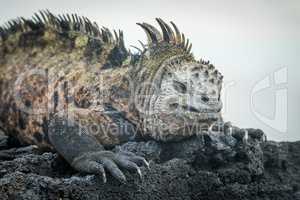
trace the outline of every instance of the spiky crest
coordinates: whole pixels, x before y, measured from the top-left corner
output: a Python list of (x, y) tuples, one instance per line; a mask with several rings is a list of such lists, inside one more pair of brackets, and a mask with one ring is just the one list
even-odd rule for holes
[(18, 48), (30, 48), (33, 46), (37, 46), (46, 47), (46, 44), (53, 45), (61, 49), (74, 50), (79, 50), (83, 54), (86, 61), (94, 63), (99, 62), (103, 64), (103, 69), (108, 68), (122, 66), (122, 64), (128, 57), (129, 53), (125, 46), (122, 31), (111, 31), (105, 27), (100, 28), (95, 22), (91, 22), (88, 18), (74, 14), (53, 15), (48, 9), (34, 14), (33, 18), (27, 19), (21, 17), (7, 22), (4, 26), (0, 27), (0, 56), (4, 54), (3, 52), (11, 52)]
[(161, 31), (158, 30), (158, 29), (151, 25), (147, 23), (136, 23), (146, 32), (148, 39), (148, 45), (149, 47), (154, 46), (158, 47), (157, 46), (165, 44), (169, 44), (177, 48), (181, 48), (185, 53), (190, 54), (191, 52), (192, 45), (189, 41), (189, 40), (185, 38), (184, 34), (180, 32), (178, 28), (172, 21), (170, 22), (173, 28), (173, 29), (165, 22), (160, 18), (156, 18), (156, 20), (160, 27)]
[(32, 30), (42, 30), (48, 27), (62, 33), (71, 32), (76, 32), (84, 34), (95, 39), (101, 40), (104, 43), (112, 43), (120, 46), (124, 46), (123, 32), (119, 30), (118, 32), (114, 31), (114, 34), (106, 27), (99, 28), (96, 22), (91, 22), (88, 18), (75, 14), (71, 14), (55, 15), (46, 9), (34, 14), (31, 19), (26, 19), (22, 17), (18, 18), (14, 20), (11, 20), (4, 24), (4, 26), (0, 27), (0, 37), (3, 41), (11, 34), (18, 32), (24, 32)]

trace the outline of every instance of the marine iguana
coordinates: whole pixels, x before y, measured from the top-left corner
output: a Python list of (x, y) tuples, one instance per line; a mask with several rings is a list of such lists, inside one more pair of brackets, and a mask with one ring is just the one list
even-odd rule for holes
[(140, 165), (148, 165), (146, 160), (129, 152), (111, 152), (110, 147), (132, 140), (145, 140), (152, 139), (165, 142), (182, 140), (198, 133), (199, 130), (194, 130), (195, 125), (205, 125), (209, 126), (216, 121), (222, 121), (221, 113), (222, 103), (220, 97), (223, 76), (214, 66), (207, 61), (197, 61), (191, 52), (191, 44), (172, 21), (169, 25), (160, 18), (156, 19), (162, 31), (147, 23), (136, 23), (146, 32), (148, 40), (147, 44), (140, 42), (142, 46), (139, 53), (131, 53), (125, 46), (122, 31), (111, 31), (104, 27), (100, 28), (85, 17), (81, 17), (75, 14), (55, 15), (48, 11), (40, 11), (30, 19), (20, 18), (7, 22), (0, 30), (0, 127), (11, 136), (17, 138), (22, 144), (34, 144), (41, 148), (55, 150), (75, 169), (81, 172), (100, 174), (106, 182), (106, 171), (110, 172), (114, 177), (121, 181), (127, 180), (120, 168), (133, 170), (140, 174)]

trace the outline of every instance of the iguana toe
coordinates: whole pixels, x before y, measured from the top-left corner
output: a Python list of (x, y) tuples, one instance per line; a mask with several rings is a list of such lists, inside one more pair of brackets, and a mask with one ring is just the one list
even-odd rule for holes
[(143, 166), (147, 167), (148, 170), (150, 167), (149, 163), (146, 160), (146, 159), (140, 156), (138, 156), (131, 152), (125, 151), (119, 151), (117, 154), (127, 158), (129, 160), (135, 163), (139, 166)]
[(129, 160), (129, 157), (124, 156), (122, 155), (118, 155), (115, 159), (116, 163), (123, 168), (128, 169), (126, 170), (135, 171), (139, 176), (141, 180), (142, 178), (142, 174), (140, 169), (137, 164)]
[(103, 165), (94, 161), (85, 160), (80, 163), (79, 163), (74, 166), (73, 167), (79, 171), (93, 174), (97, 174), (102, 175), (102, 179), (105, 184), (107, 180), (106, 178), (106, 174)]
[(120, 181), (120, 182), (124, 183), (126, 182), (126, 178), (122, 171), (120, 170), (118, 166), (115, 162), (115, 161), (110, 158), (102, 158), (98, 161), (100, 162), (104, 165), (105, 169), (107, 169), (113, 177)]

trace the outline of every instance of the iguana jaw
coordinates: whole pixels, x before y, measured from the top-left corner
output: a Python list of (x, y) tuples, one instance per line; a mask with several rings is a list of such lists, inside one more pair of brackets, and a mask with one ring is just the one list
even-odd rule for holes
[(197, 109), (190, 106), (182, 106), (178, 105), (178, 110), (170, 112), (165, 112), (161, 111), (144, 116), (144, 125), (146, 130), (145, 133), (153, 133), (149, 135), (156, 140), (165, 141), (177, 141), (189, 137), (193, 135), (201, 134), (203, 130), (207, 130), (208, 127), (214, 122), (221, 119), (221, 115), (222, 103), (220, 102), (213, 106), (208, 106), (201, 108)]
[(145, 128), (144, 134), (148, 135), (154, 139), (160, 141), (178, 141), (190, 137), (194, 135), (199, 135), (203, 133), (203, 130), (208, 130), (211, 124), (221, 118), (221, 113), (219, 112), (201, 113), (187, 112), (182, 115), (171, 114), (163, 115), (163, 114), (151, 116), (144, 120), (144, 124)]

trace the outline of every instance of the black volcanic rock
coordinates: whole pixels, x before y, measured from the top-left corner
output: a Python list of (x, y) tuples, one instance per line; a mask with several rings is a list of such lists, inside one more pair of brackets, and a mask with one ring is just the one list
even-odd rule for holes
[[(13, 148), (5, 147), (7, 138), (1, 136), (0, 149), (0, 199), (28, 199), (32, 200), (41, 199), (137, 199), (212, 199), (216, 200), (227, 199), (263, 199), (267, 200), (274, 199), (300, 199), (300, 142), (290, 143), (261, 142), (261, 130), (251, 129), (251, 136), (248, 141), (237, 139), (229, 135), (215, 135), (196, 137), (182, 142), (170, 143), (158, 143), (154, 141), (144, 142), (129, 142), (115, 148), (114, 151), (127, 150), (146, 157), (150, 162), (150, 169), (141, 168), (144, 176), (141, 181), (137, 174), (130, 173), (125, 171), (127, 178), (127, 184), (119, 183), (109, 175), (107, 184), (103, 184), (100, 177), (93, 175), (80, 174), (75, 171), (58, 155), (50, 152), (42, 153), (32, 146)], [(11, 153), (11, 157), (1, 157), (1, 154)]]

